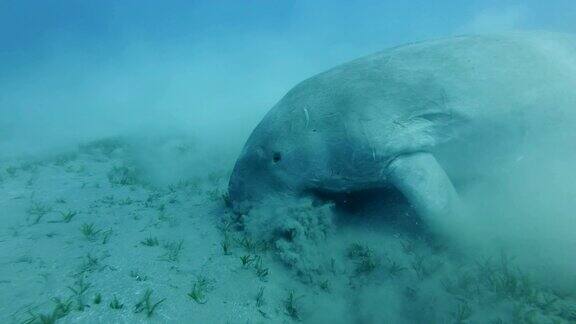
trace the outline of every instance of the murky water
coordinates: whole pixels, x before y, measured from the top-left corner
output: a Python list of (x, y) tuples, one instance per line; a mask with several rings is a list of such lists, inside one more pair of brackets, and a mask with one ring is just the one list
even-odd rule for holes
[[(576, 116), (576, 37), (576, 7), (571, 1), (506, 3), (484, 1), (431, 3), (390, 1), (238, 2), (214, 1), (122, 2), (0, 1), (0, 323), (576, 323), (576, 217), (576, 184), (573, 120)], [(296, 84), (345, 62), (412, 42), (423, 42), (349, 65), (307, 82), (284, 97)], [(460, 209), (452, 215), (433, 207), (453, 189)], [(492, 35), (462, 46), (458, 34), (523, 35), (508, 41)], [(247, 139), (272, 106), (276, 109), (253, 138), (243, 151)], [(239, 211), (239, 200), (256, 195), (249, 209)], [(229, 179), (237, 170), (236, 187), (229, 191)], [(233, 171), (239, 157), (246, 163)]]

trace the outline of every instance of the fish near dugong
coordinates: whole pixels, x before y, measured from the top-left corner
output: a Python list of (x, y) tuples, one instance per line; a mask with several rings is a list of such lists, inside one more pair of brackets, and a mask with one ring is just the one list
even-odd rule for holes
[(506, 164), (522, 156), (526, 138), (547, 127), (551, 129), (576, 107), (576, 42), (572, 35), (524, 32), (495, 35), (462, 36), (405, 45), (364, 57), (336, 67), (306, 80), (294, 87), (268, 113), (253, 131), (235, 165), (229, 184), (229, 198), (236, 213), (245, 213), (267, 197), (280, 195), (297, 196), (313, 195), (320, 192), (349, 193), (376, 188), (395, 188), (403, 195), (419, 217), (432, 229), (441, 231), (459, 220), (460, 200), (454, 185), (482, 174), (485, 169)]

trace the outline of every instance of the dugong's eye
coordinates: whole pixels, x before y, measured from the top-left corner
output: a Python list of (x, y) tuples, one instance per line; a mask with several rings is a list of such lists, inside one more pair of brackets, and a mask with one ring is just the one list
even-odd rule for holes
[(274, 152), (272, 158), (273, 162), (276, 163), (280, 161), (281, 159), (282, 158), (280, 153), (278, 152)]

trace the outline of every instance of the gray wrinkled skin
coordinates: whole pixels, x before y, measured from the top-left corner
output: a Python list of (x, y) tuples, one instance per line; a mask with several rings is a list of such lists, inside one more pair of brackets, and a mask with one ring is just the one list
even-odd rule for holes
[(229, 194), (235, 210), (243, 214), (266, 197), (281, 195), (305, 195), (312, 190), (350, 192), (364, 189), (393, 186), (399, 189), (422, 217), (429, 220), (449, 214), (457, 203), (457, 195), (453, 185), (481, 176), (485, 168), (505, 166), (521, 156), (527, 138), (563, 121), (565, 115), (576, 107), (576, 43), (572, 36), (548, 33), (514, 33), (505, 35), (464, 36), (405, 45), (368, 56), (339, 66), (304, 81), (288, 92), (270, 111), (252, 133), (236, 163), (229, 185)]

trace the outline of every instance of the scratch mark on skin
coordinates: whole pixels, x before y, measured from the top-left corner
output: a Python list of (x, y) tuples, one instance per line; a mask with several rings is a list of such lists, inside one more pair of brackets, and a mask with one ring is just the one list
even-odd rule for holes
[(393, 123), (398, 126), (403, 128), (407, 127), (405, 125), (398, 120), (394, 120)]
[(349, 139), (350, 137), (349, 132), (348, 125), (346, 120), (345, 119), (343, 124), (344, 128), (344, 134), (346, 139)]
[(309, 125), (310, 118), (309, 117), (309, 113), (307, 108), (303, 108), (304, 113), (305, 115), (306, 121), (305, 128), (308, 129)]
[(374, 161), (376, 161), (376, 156), (375, 147), (373, 142), (370, 136), (368, 136), (364, 122), (364, 120), (359, 120), (361, 126), (361, 130), (364, 138), (366, 139), (370, 150), (372, 154), (373, 160)]

